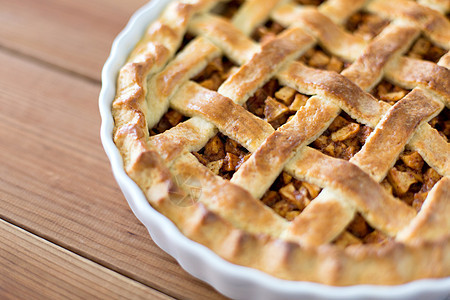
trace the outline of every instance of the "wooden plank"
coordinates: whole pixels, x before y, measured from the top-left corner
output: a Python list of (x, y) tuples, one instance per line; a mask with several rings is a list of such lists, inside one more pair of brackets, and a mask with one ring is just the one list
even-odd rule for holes
[(21, 0), (17, 1), (5, 0), (0, 0), (0, 46), (28, 55), (94, 79), (100, 80), (100, 71), (109, 53), (113, 39), (125, 26), (132, 13), (149, 1), (143, 0), (112, 1), (108, 0), (80, 0), (76, 1), (68, 0)]
[[(98, 84), (45, 68), (41, 65), (18, 58), (11, 54), (0, 51), (0, 64), (5, 71), (0, 73), (0, 217), (54, 243), (151, 287), (177, 298), (208, 299), (221, 297), (212, 288), (184, 272), (175, 261), (156, 246), (151, 240), (144, 226), (134, 217), (110, 172), (110, 167), (99, 140), (100, 121), (97, 103), (97, 99), (100, 88)], [(0, 277), (6, 275), (2, 269)]]
[(5, 299), (19, 298), (24, 299), (142, 299), (150, 298), (155, 299), (172, 299), (166, 295), (110, 270), (31, 234), (0, 219), (0, 235), (2, 239), (0, 246), (0, 269), (8, 271), (8, 276), (0, 276), (0, 298)]

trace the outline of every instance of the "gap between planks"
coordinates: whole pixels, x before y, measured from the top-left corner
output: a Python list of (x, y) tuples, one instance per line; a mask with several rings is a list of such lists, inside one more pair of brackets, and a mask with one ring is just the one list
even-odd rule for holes
[(113, 40), (125, 26), (132, 14), (149, 0), (130, 0), (126, 1), (114, 0), (80, 0), (76, 1), (64, 0), (24, 0), (18, 1), (0, 0), (0, 16), (1, 24), (6, 24), (0, 31), (0, 44), (17, 51), (86, 76), (95, 79), (99, 80), (101, 69), (110, 51)]
[(16, 57), (34, 64), (39, 65), (47, 69), (52, 70), (56, 72), (63, 73), (69, 76), (77, 78), (83, 81), (101, 86), (101, 80), (93, 78), (73, 70), (67, 68), (42, 59), (36, 56), (33, 56), (21, 51), (18, 49), (10, 48), (5, 45), (0, 44), (0, 51), (5, 53)]
[(0, 268), (8, 271), (8, 276), (0, 276), (0, 298), (5, 299), (19, 297), (30, 296), (34, 299), (54, 298), (87, 299), (97, 298), (108, 299), (174, 299), (160, 292), (124, 276), (49, 242), (5, 221), (0, 218), (0, 236), (2, 236), (2, 243), (0, 243)]

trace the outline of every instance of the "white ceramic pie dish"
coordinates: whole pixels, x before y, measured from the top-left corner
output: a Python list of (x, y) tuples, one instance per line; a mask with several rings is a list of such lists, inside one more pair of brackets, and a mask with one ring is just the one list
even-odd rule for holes
[(102, 119), (101, 132), (102, 143), (111, 163), (114, 175), (135, 215), (146, 227), (155, 243), (177, 260), (184, 269), (194, 276), (208, 283), (226, 296), (237, 299), (378, 299), (448, 299), (450, 292), (450, 278), (431, 280), (421, 280), (398, 286), (378, 286), (362, 285), (346, 287), (335, 287), (314, 283), (289, 281), (278, 279), (259, 271), (229, 263), (218, 256), (207, 248), (186, 238), (171, 221), (151, 207), (142, 191), (125, 173), (121, 156), (113, 141), (112, 135), (114, 123), (111, 113), (111, 104), (114, 98), (116, 90), (116, 80), (120, 69), (124, 64), (130, 52), (143, 35), (148, 25), (157, 18), (162, 10), (171, 0), (153, 0), (135, 13), (125, 28), (114, 41), (110, 55), (102, 70), (102, 88), (99, 101), (99, 106)]

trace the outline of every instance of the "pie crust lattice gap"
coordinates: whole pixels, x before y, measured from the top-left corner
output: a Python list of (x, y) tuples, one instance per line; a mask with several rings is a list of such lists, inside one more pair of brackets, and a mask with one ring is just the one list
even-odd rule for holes
[[(397, 284), (417, 279), (450, 275), (449, 240), (450, 186), (449, 145), (446, 139), (428, 123), (450, 104), (450, 55), (444, 53), (436, 63), (404, 55), (421, 35), (442, 49), (450, 49), (450, 24), (444, 15), (449, 10), (444, 1), (362, 1), (328, 0), (315, 7), (287, 1), (244, 1), (229, 20), (210, 13), (220, 0), (174, 1), (156, 22), (151, 25), (119, 74), (117, 94), (112, 107), (115, 123), (114, 139), (123, 157), (126, 171), (145, 193), (152, 206), (171, 219), (186, 236), (208, 247), (229, 261), (256, 268), (281, 278), (312, 281), (335, 285), (366, 284)], [(416, 152), (441, 178), (427, 194), (419, 212), (387, 191), (381, 183), (407, 147), (407, 151)], [(280, 85), (310, 97), (283, 125), (273, 126), (248, 110), (248, 100), (263, 86), (275, 78)], [(259, 201), (283, 172), (295, 179), (316, 185), (322, 189), (301, 214), (288, 221)], [(329, 156), (309, 146), (323, 134), (343, 112), (360, 125), (373, 129), (360, 150), (347, 161)], [(228, 181), (214, 174), (194, 156), (219, 132), (222, 138), (230, 138), (251, 153)], [(377, 246), (367, 245), (342, 248), (331, 243), (343, 234), (356, 215), (373, 229), (389, 238), (389, 242)], [(344, 26), (349, 17), (362, 10), (390, 21), (377, 36), (369, 40), (346, 30)], [(223, 56), (236, 66), (216, 91), (193, 81), (209, 63)], [(317, 45), (327, 54), (344, 61), (341, 73), (305, 65), (300, 58)], [(409, 92), (390, 104), (375, 98), (370, 93), (382, 79)], [(150, 136), (149, 131), (156, 126), (170, 108), (188, 119), (161, 133)], [(285, 29), (260, 43), (250, 38), (257, 27), (270, 21), (280, 24)], [(195, 37), (180, 51), (176, 52), (186, 32)]]

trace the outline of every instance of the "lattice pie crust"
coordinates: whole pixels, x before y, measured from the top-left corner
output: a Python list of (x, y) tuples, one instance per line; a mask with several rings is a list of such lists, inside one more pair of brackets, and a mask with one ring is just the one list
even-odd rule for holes
[[(305, 1), (255, 0), (239, 1), (189, 0), (172, 2), (156, 22), (152, 23), (120, 72), (113, 112), (115, 123), (114, 140), (123, 157), (125, 170), (144, 192), (152, 206), (173, 221), (183, 234), (215, 251), (220, 256), (234, 263), (258, 269), (280, 278), (311, 281), (334, 285), (375, 284), (399, 284), (421, 278), (450, 276), (450, 148), (447, 137), (450, 127), (448, 116), (450, 96), (450, 23), (445, 15), (450, 9), (448, 0), (397, 1), (385, 0), (351, 0)], [(359, 12), (371, 20), (378, 18), (384, 22), (371, 37), (352, 32), (346, 24)], [(407, 54), (412, 45), (414, 50), (435, 47), (443, 51), (435, 63)], [(358, 222), (371, 230), (370, 239), (353, 230)], [(386, 85), (379, 85), (383, 81), (397, 87), (380, 95)], [(224, 71), (219, 59), (223, 57), (229, 67)], [(172, 124), (160, 131), (162, 121)], [(368, 242), (375, 237), (383, 237), (381, 242)], [(221, 72), (209, 72), (214, 67)]]

